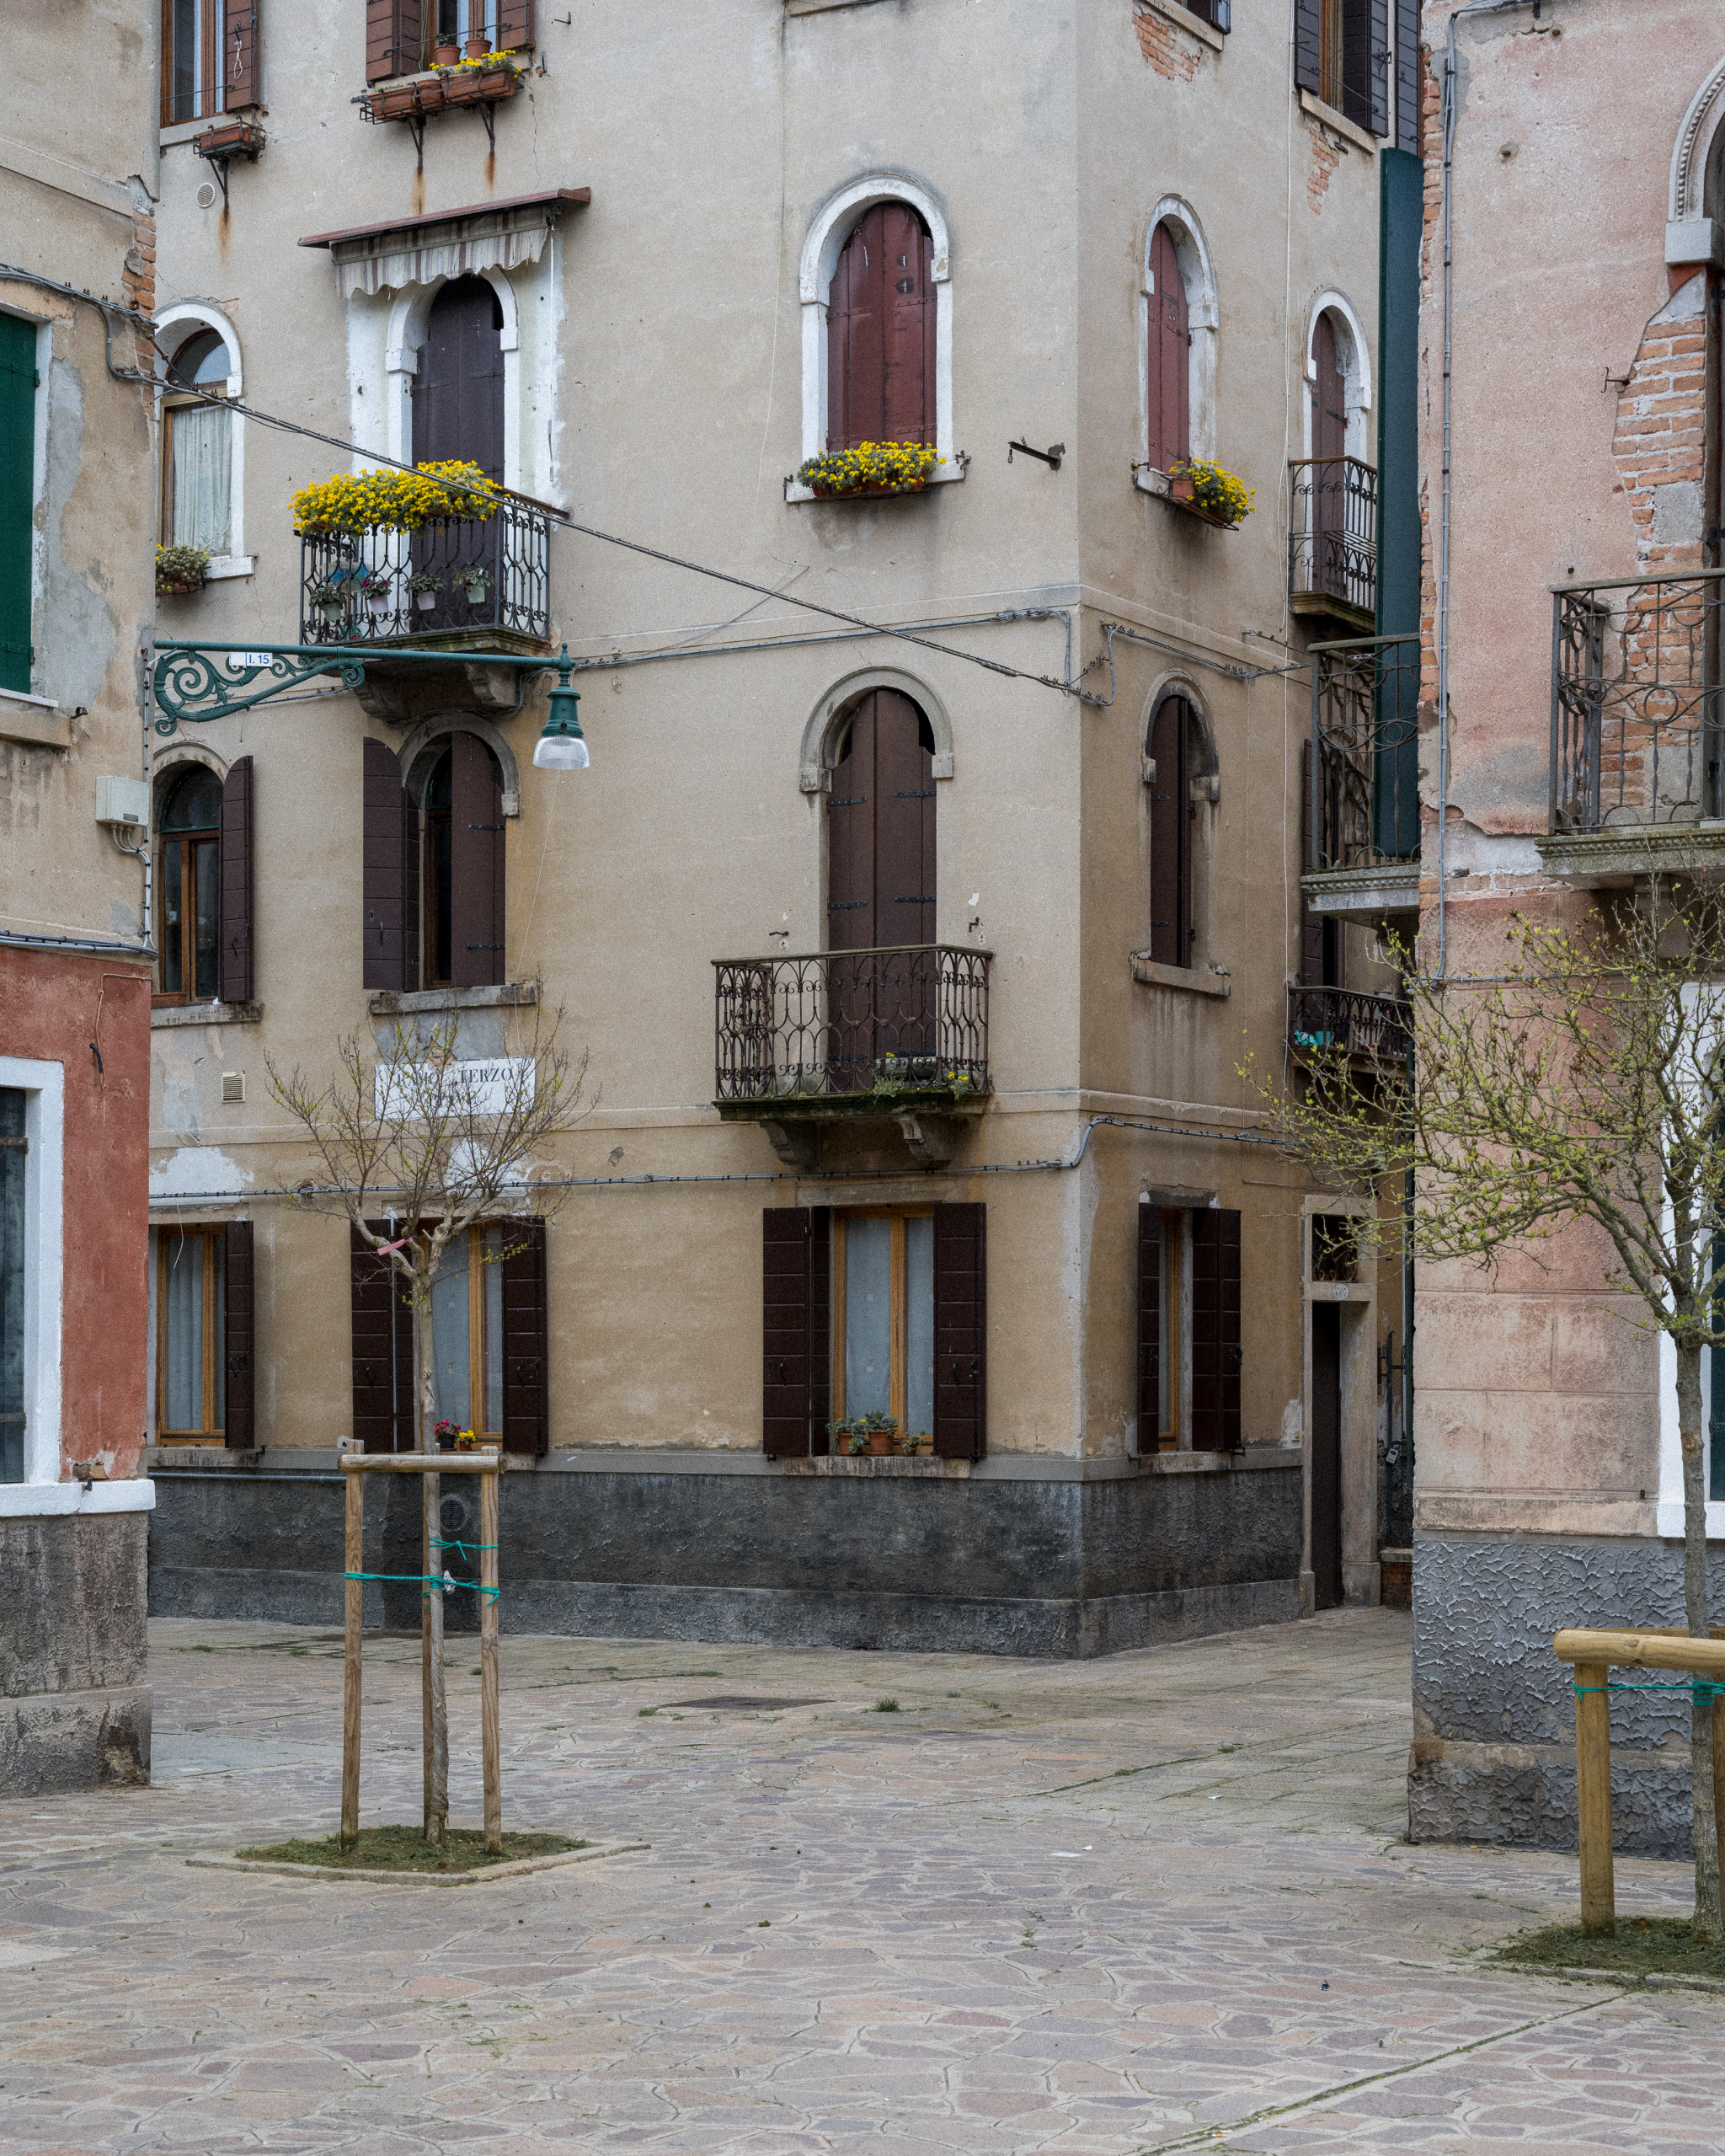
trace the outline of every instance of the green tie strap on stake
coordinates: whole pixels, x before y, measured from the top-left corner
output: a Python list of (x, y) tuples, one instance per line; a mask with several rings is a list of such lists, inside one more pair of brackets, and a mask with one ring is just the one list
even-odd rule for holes
[(1725, 1681), (1710, 1679), (1698, 1676), (1691, 1679), (1682, 1679), (1674, 1683), (1658, 1681), (1630, 1681), (1608, 1682), (1605, 1686), (1584, 1686), (1576, 1683), (1572, 1688), (1577, 1694), (1606, 1693), (1616, 1691), (1674, 1691), (1691, 1693), (1697, 1699), (1710, 1697), (1716, 1700), (1725, 1696)]
[(438, 1589), (446, 1592), (462, 1590), (475, 1592), (494, 1599), (500, 1594), (500, 1589), (480, 1582), (458, 1580), (446, 1573), (442, 1576), (394, 1576), (373, 1574), (367, 1572), (346, 1572), (344, 1579), (362, 1582), (371, 1581), (420, 1585), (422, 1588)]

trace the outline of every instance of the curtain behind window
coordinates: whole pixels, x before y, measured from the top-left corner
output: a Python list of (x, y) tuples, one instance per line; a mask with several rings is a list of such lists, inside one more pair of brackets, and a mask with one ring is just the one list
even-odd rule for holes
[(172, 544), (200, 548), (215, 556), (229, 553), (232, 415), (226, 410), (206, 406), (177, 409), (172, 413), (172, 457), (173, 513)]

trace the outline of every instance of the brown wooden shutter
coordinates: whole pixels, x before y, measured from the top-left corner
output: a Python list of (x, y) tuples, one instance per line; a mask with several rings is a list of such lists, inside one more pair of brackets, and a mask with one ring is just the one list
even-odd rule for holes
[(874, 912), (878, 942), (889, 946), (929, 944), (935, 941), (935, 797), (932, 750), (923, 743), (927, 724), (916, 704), (897, 691), (884, 689), (874, 692)]
[(1162, 700), (1153, 718), (1146, 750), (1156, 771), (1151, 786), (1151, 956), (1153, 961), (1183, 968), (1191, 966), (1193, 936), (1190, 861), (1191, 817), (1189, 761), (1190, 707), (1185, 698), (1172, 695)]
[(985, 1206), (980, 1203), (937, 1204), (933, 1213), (934, 1329), (934, 1452), (938, 1457), (980, 1459), (986, 1450), (985, 1405), (986, 1319)]
[[(1312, 908), (1302, 889), (1300, 902), (1300, 941), (1299, 979), (1301, 986), (1313, 987), (1339, 985), (1340, 925)], [(1313, 819), (1313, 749), (1310, 739), (1302, 742), (1300, 818), (1302, 876), (1315, 873)]]
[(875, 914), (876, 721), (877, 693), (865, 697), (852, 716), (843, 754), (834, 768), (827, 800), (829, 830), (826, 948), (836, 950), (870, 949), (877, 944)]
[[(356, 1227), (350, 1223), (353, 1436), (369, 1452), (417, 1450), (412, 1312), (403, 1299), (403, 1287), (386, 1259), (379, 1259)], [(366, 1223), (383, 1240), (392, 1239), (383, 1221)]]
[(224, 110), (260, 105), (262, 99), (259, 72), (261, 51), (259, 30), (260, 0), (227, 0), (223, 15), (222, 72)]
[(830, 1300), (831, 1297), (831, 1212), (828, 1207), (769, 1207), (763, 1211), (763, 1447), (769, 1456), (795, 1457), (828, 1453), (831, 1398)]
[(503, 877), (505, 835), (500, 775), (492, 751), (477, 735), (457, 731), (451, 741), (451, 980), (457, 987), (499, 984), (505, 977)]
[(1368, 82), (1365, 123), (1375, 136), (1383, 137), (1389, 132), (1391, 74), (1393, 58), (1391, 40), (1390, 0), (1369, 0), (1365, 62)]
[(253, 1223), (238, 1221), (227, 1222), (224, 1231), (224, 1335), (221, 1350), (223, 1356), (225, 1399), (225, 1443), (229, 1449), (255, 1448), (255, 1308)]
[(1188, 300), (1172, 233), (1166, 224), (1159, 224), (1151, 239), (1151, 261), (1152, 290), (1149, 313), (1149, 463), (1156, 469), (1166, 471), (1190, 453), (1189, 404), (1190, 343)]
[(1141, 1457), (1157, 1452), (1161, 1430), (1161, 1286), (1162, 1218), (1159, 1207), (1142, 1199), (1137, 1206), (1138, 1225), (1138, 1360), (1137, 1389), (1138, 1450)]
[(222, 1003), (245, 1003), (254, 999), (254, 891), (253, 801), (254, 759), (248, 755), (235, 760), (222, 787), (219, 832), (219, 934), (217, 995)]
[(402, 775), (398, 758), (384, 742), (369, 736), (364, 737), (362, 809), (363, 986), (367, 990), (401, 991), (407, 987), (406, 889), (409, 848)]
[(1327, 0), (1295, 0), (1295, 78), (1296, 86), (1322, 97), (1322, 9)]
[(496, 45), (498, 51), (517, 51), (531, 46), (534, 42), (534, 19), (533, 0), (499, 0)]
[(366, 0), (366, 79), (368, 83), (416, 71), (422, 62), (421, 0)]
[(916, 441), (932, 447), (936, 439), (936, 329), (937, 312), (932, 236), (917, 212), (905, 203), (879, 203), (864, 214), (845, 242), (829, 293), (828, 448), (837, 450), (857, 447), (864, 441)]
[(505, 1255), (502, 1260), (503, 1363), (503, 1445), (508, 1452), (542, 1456), (548, 1448), (548, 1335), (546, 1222), (540, 1218), (505, 1224)]
[(1192, 1447), (1194, 1451), (1232, 1452), (1242, 1444), (1241, 1386), (1242, 1362), (1241, 1214), (1236, 1211), (1211, 1207), (1192, 1213), (1192, 1260), (1191, 1375), (1193, 1413)]

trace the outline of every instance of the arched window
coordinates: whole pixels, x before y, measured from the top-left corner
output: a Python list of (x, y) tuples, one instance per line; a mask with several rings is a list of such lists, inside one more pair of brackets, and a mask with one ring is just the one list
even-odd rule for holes
[(839, 452), (869, 441), (902, 441), (935, 446), (937, 430), (935, 387), (937, 300), (933, 274), (934, 243), (927, 225), (911, 205), (895, 200), (873, 205), (853, 227), (839, 256), (828, 299), (828, 449)]
[(158, 956), (155, 1001), (165, 1004), (211, 1001), (243, 1004), (253, 999), (253, 758), (237, 758), (223, 778), (202, 764), (177, 767), (168, 773), (158, 789), (155, 840), (156, 940)]
[(505, 393), (501, 302), (489, 281), (478, 276), (467, 276), (442, 285), (432, 302), (412, 391), (413, 440), (411, 462), (471, 461), (499, 483), (504, 480)]
[(1196, 764), (1194, 712), (1187, 696), (1175, 692), (1163, 698), (1154, 712), (1145, 747), (1150, 805), (1151, 917), (1150, 957), (1156, 963), (1183, 968), (1192, 966), (1195, 937), (1193, 897), (1194, 779)]
[(168, 361), (163, 401), (163, 453), (161, 533), (163, 544), (199, 548), (214, 559), (227, 559), (236, 553), (235, 416), (229, 411), (185, 393), (194, 388), (224, 396), (237, 393), (239, 364), (222, 330), (182, 318), (161, 333)]
[(423, 895), (419, 980), (426, 987), (494, 986), (505, 979), (505, 825), (501, 771), (490, 747), (474, 734), (460, 730), (427, 753), (414, 777), (422, 788), (417, 884)]
[(1152, 236), (1148, 281), (1148, 463), (1163, 473), (1191, 455), (1190, 396), (1191, 345), (1188, 299), (1172, 229), (1165, 221), (1158, 223)]

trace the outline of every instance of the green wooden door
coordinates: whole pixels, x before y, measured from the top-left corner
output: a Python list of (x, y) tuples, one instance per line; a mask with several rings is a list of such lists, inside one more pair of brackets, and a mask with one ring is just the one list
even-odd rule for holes
[(0, 687), (29, 693), (31, 677), (32, 564), (36, 330), (34, 324), (0, 313)]

